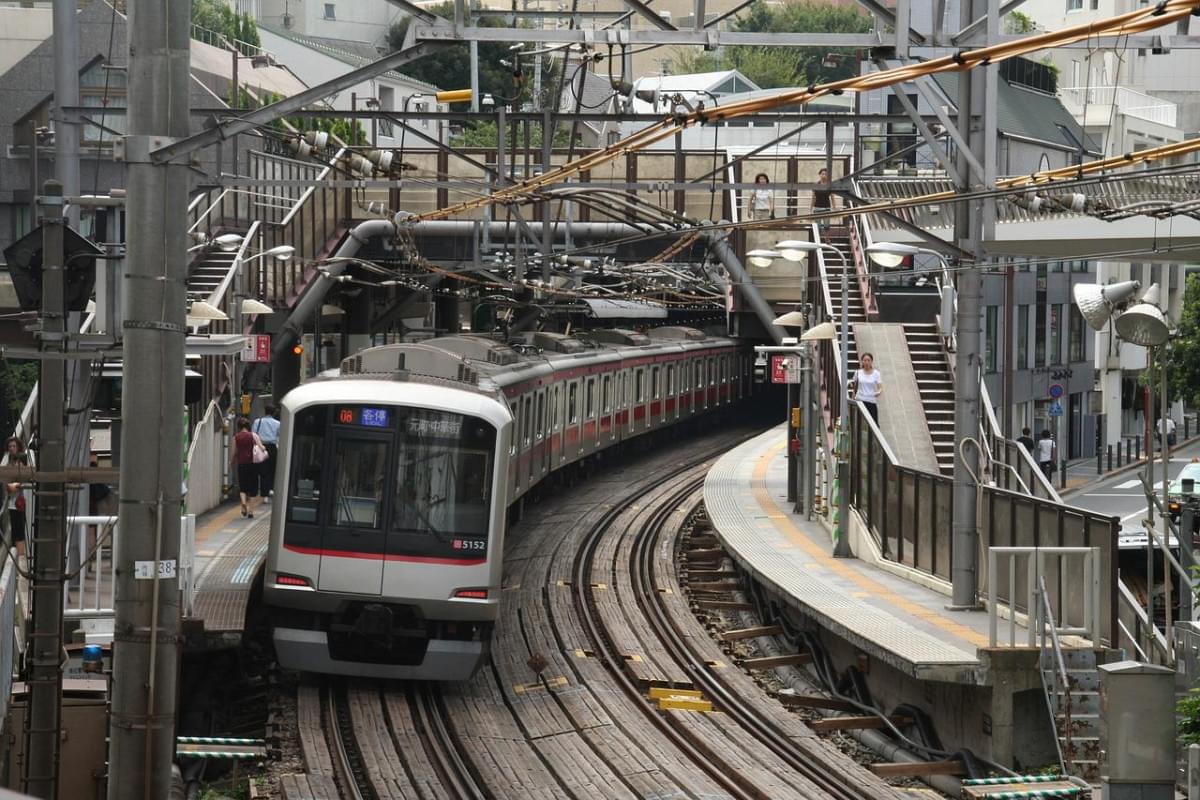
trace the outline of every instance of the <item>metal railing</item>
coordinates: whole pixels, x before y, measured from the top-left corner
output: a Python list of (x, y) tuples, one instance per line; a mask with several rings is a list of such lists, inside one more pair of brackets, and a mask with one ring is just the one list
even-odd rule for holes
[(217, 403), (211, 401), (204, 415), (194, 429), (187, 456), (188, 473), (186, 507), (189, 514), (199, 515), (220, 505), (224, 492), (224, 487), (230, 484), (226, 472), (228, 465), (228, 439), (224, 431), (221, 409)]
[[(994, 546), (988, 548), (986, 577), (989, 621), (989, 643), (992, 648), (1002, 644), (998, 635), (1001, 603), (1008, 607), (1008, 647), (1017, 647), (1018, 612), (1027, 614), (1027, 646), (1036, 646), (1039, 637), (1045, 637), (1047, 624), (1057, 644), (1058, 636), (1079, 636), (1096, 643), (1101, 627), (1101, 553), (1099, 547), (1012, 547)], [(1071, 593), (1060, 591), (1060, 619), (1078, 620), (1079, 624), (1056, 627), (1049, 594), (1046, 589), (1046, 576), (1055, 573), (1060, 587), (1072, 586)], [(1022, 574), (1017, 562), (1025, 559), (1025, 605), (1019, 605), (1018, 577)], [(1047, 573), (1047, 559), (1057, 559), (1057, 569), (1052, 573)], [(1071, 569), (1077, 560), (1082, 570)], [(1044, 606), (1039, 619), (1039, 602)], [(1001, 590), (1006, 585), (1007, 590), (1002, 599)]]
[(1107, 121), (1111, 108), (1115, 105), (1119, 113), (1169, 127), (1177, 127), (1178, 106), (1170, 101), (1121, 86), (1073, 86), (1058, 88), (1058, 95), (1071, 114), (1082, 114), (1085, 107), (1101, 112)]
[[(953, 554), (953, 479), (899, 464), (874, 423), (856, 404), (850, 408), (851, 466), (850, 499), (885, 558), (950, 582)], [(1101, 583), (1100, 614), (1100, 639), (1113, 642), (1117, 628), (1117, 543), (1120, 519), (995, 486), (983, 486), (979, 496), (979, 540), (982, 547), (1079, 547), (1099, 549), (1100, 566), (1096, 572)], [(1074, 621), (1082, 610), (1067, 586), (1054, 578), (1050, 590)], [(1017, 574), (1015, 596), (1003, 595), (1003, 599), (1021, 606), (1029, 595), (1026, 577)], [(999, 588), (1003, 592), (1009, 576), (1001, 573)]]
[[(113, 554), (119, 535), (119, 521), (117, 516), (72, 516), (67, 519), (69, 548), (76, 550), (78, 574), (68, 583), (68, 590), (64, 595), (64, 615), (67, 619), (96, 618), (109, 618), (115, 615), (115, 591), (116, 585)], [(194, 560), (195, 538), (195, 514), (181, 515), (180, 556), (177, 566), (181, 608), (188, 616), (193, 608), (195, 589)], [(88, 531), (95, 525), (97, 538), (91, 541)]]
[[(1056, 731), (1061, 730), (1062, 738), (1054, 736), (1060, 768), (1064, 763), (1064, 752), (1071, 753), (1074, 749), (1072, 744), (1073, 732), (1070, 716), (1073, 705), (1071, 698), (1072, 685), (1067, 670), (1058, 631), (1043, 576), (1040, 580), (1036, 598), (1030, 598), (1031, 605), (1036, 602), (1037, 613), (1030, 627), (1031, 633), (1036, 628), (1040, 638), (1039, 647), (1039, 665), (1047, 707)], [(1057, 719), (1061, 707), (1066, 717), (1060, 728)]]

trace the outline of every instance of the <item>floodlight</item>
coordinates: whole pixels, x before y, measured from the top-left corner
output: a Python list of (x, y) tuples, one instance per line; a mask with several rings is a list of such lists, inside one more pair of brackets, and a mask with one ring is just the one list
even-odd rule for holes
[(224, 251), (232, 251), (237, 249), (242, 243), (244, 238), (241, 234), (233, 233), (225, 233), (215, 237), (210, 241), (216, 244), (218, 248)]
[(783, 327), (802, 327), (806, 322), (806, 316), (803, 312), (797, 311), (792, 311), (784, 314), (773, 320), (773, 325)]
[(230, 318), (218, 308), (205, 301), (194, 301), (187, 313), (187, 317), (195, 320), (218, 321), (224, 321)]
[(1127, 342), (1147, 347), (1164, 345), (1169, 337), (1169, 328), (1162, 310), (1158, 307), (1159, 297), (1159, 288), (1157, 284), (1152, 284), (1140, 301), (1127, 309), (1116, 319), (1115, 324), (1118, 335)]
[(260, 254), (263, 257), (273, 257), (281, 261), (287, 261), (292, 257), (295, 251), (295, 247), (290, 245), (278, 245), (267, 250)]
[(784, 259), (789, 261), (796, 262), (804, 261), (809, 253), (822, 249), (822, 244), (806, 240), (787, 240), (776, 243), (776, 248)]
[(240, 311), (242, 315), (255, 314), (273, 314), (274, 310), (271, 306), (252, 298), (247, 298), (242, 301)]
[(873, 263), (886, 269), (893, 269), (902, 265), (905, 259), (922, 252), (921, 248), (911, 245), (893, 242), (877, 242), (866, 247), (864, 251)]
[(815, 326), (804, 332), (800, 337), (801, 341), (823, 341), (835, 339), (837, 334), (834, 324), (830, 321), (826, 321)]
[(1126, 281), (1102, 286), (1097, 284), (1075, 284), (1073, 288), (1074, 303), (1087, 323), (1096, 331), (1101, 331), (1112, 315), (1114, 310), (1128, 303), (1140, 287), (1139, 281)]
[(750, 264), (759, 267), (769, 267), (775, 259), (780, 257), (780, 252), (764, 249), (751, 250), (747, 254), (747, 259)]

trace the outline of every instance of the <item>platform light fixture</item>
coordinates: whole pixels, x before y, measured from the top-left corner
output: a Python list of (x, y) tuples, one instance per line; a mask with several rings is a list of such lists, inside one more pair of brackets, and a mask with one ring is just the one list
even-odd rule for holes
[(243, 315), (249, 315), (254, 314), (258, 315), (274, 313), (274, 309), (270, 306), (258, 300), (251, 298), (246, 298), (241, 301), (240, 313)]
[(905, 259), (923, 253), (938, 254), (934, 251), (925, 249), (917, 246), (894, 242), (876, 242), (866, 247), (864, 251), (872, 262), (885, 269), (894, 269), (900, 267)]
[(781, 252), (765, 249), (757, 249), (747, 252), (747, 259), (750, 264), (754, 266), (763, 268), (768, 267), (777, 259), (781, 256)]
[(801, 262), (806, 260), (809, 252), (820, 248), (820, 246), (810, 241), (804, 240), (787, 240), (776, 243), (776, 249), (785, 260), (792, 262)]
[(229, 319), (226, 313), (206, 301), (194, 301), (191, 305), (187, 312), (187, 317), (191, 320), (197, 321), (198, 324), (205, 324), (212, 321), (225, 321)]

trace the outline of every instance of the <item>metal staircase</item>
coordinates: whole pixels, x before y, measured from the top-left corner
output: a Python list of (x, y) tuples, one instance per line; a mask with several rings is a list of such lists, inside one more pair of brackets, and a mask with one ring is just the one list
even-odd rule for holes
[(1036, 624), (1040, 630), (1040, 670), (1049, 712), (1053, 722), (1060, 763), (1065, 774), (1091, 782), (1099, 781), (1100, 734), (1099, 727), (1099, 681), (1096, 652), (1093, 648), (1064, 648), (1060, 641), (1043, 578), (1038, 596), (1040, 611), (1036, 616)]
[[(186, 291), (189, 304), (198, 301), (208, 302), (215, 292), (226, 280), (239, 254), (236, 250), (227, 251), (215, 247), (201, 250), (190, 264), (186, 285)], [(242, 234), (246, 231), (235, 231)]]
[(952, 474), (954, 462), (954, 385), (947, 358), (937, 324), (905, 323), (904, 331), (926, 421), (939, 469), (944, 474)]

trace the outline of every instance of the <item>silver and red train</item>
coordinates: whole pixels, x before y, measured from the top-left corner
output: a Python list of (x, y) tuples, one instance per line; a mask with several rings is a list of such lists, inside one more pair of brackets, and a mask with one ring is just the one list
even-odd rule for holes
[(515, 348), (485, 337), (457, 336), (370, 348), (343, 361), (339, 374), (305, 383), (283, 398), (278, 472), (263, 586), (279, 664), (291, 669), (372, 677), (465, 680), (483, 663), (499, 606), (505, 526), (509, 507), (552, 474), (634, 438), (733, 403), (751, 392), (752, 356), (735, 342), (683, 327), (663, 327), (644, 334), (618, 330), (592, 331), (584, 338), (540, 333)]

